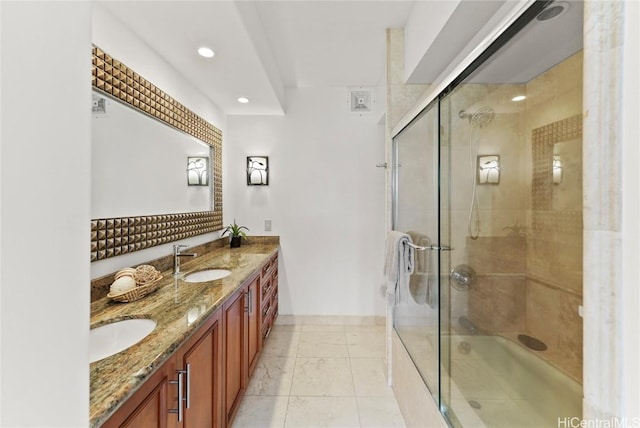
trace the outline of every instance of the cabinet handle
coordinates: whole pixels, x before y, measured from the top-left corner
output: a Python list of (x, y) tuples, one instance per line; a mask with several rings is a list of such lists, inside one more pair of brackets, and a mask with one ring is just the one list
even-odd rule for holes
[(179, 422), (182, 422), (183, 418), (183, 404), (182, 404), (184, 400), (183, 395), (183, 376), (186, 371), (178, 370), (178, 381), (169, 381), (170, 384), (178, 384), (178, 409), (170, 409), (168, 413), (177, 413)]
[(249, 311), (250, 300), (249, 298), (249, 294), (248, 290), (245, 294), (245, 297), (247, 301), (245, 307), (244, 306), (244, 311), (248, 313)]
[(253, 311), (252, 296), (252, 289), (248, 289), (247, 295), (248, 303), (247, 310), (250, 315)]
[(190, 407), (190, 395), (191, 397), (190, 390), (190, 383), (191, 385), (190, 376), (190, 363), (186, 363), (186, 395), (185, 399), (186, 403), (186, 408), (189, 409)]

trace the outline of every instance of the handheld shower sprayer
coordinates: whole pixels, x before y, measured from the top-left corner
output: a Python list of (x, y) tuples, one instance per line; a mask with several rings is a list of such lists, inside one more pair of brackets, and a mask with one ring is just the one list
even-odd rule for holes
[(477, 191), (477, 163), (479, 141), (477, 137), (474, 141), (474, 130), (483, 128), (493, 121), (495, 117), (495, 113), (494, 109), (488, 106), (482, 106), (473, 113), (468, 113), (464, 110), (459, 111), (459, 117), (462, 119), (468, 119), (470, 124), (469, 139), (469, 158), (471, 170), (472, 182), (472, 194), (469, 211), (468, 224), (468, 234), (471, 239), (477, 239), (480, 232), (480, 220), (478, 212)]

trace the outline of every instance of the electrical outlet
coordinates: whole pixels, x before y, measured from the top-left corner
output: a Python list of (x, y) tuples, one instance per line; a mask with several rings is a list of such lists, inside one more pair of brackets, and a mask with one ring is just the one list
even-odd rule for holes
[(271, 220), (265, 220), (264, 229), (266, 232), (270, 232), (272, 229), (272, 224)]

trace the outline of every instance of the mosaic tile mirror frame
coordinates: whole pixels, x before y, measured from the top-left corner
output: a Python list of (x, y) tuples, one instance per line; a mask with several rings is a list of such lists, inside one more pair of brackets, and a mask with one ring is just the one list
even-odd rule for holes
[(94, 44), (92, 51), (92, 85), (94, 89), (180, 131), (192, 136), (213, 147), (213, 191), (212, 198), (213, 206), (211, 211), (159, 214), (143, 216), (91, 219), (91, 261), (101, 260), (186, 238), (222, 229), (222, 131), (190, 110), (127, 66), (109, 55)]

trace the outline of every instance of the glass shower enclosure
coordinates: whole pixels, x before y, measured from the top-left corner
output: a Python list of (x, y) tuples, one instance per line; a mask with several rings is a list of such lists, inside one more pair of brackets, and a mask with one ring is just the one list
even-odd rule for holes
[[(556, 3), (537, 5), (481, 57), (440, 94), (393, 139), (394, 190), (393, 229), (409, 233), (415, 245), (439, 248), (415, 252), (415, 266), (405, 298), (394, 308), (394, 328), (449, 425), (459, 427), (547, 427), (581, 416), (582, 382), (582, 320), (579, 314), (582, 301), (582, 16), (581, 2), (567, 2), (568, 10), (549, 12)], [(552, 32), (555, 38), (543, 36)]]

